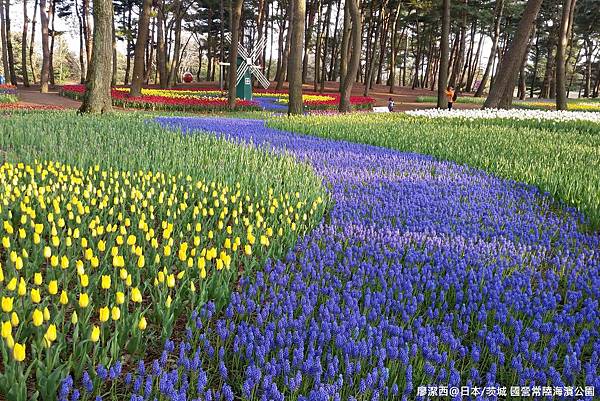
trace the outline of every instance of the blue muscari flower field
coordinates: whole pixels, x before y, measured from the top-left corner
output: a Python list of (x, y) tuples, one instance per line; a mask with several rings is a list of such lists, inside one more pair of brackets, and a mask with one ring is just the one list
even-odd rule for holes
[[(429, 399), (416, 394), (416, 388), (423, 385), (474, 386), (593, 386), (600, 390), (600, 307), (600, 235), (577, 229), (584, 217), (529, 186), (497, 178), (471, 168), (416, 155), (371, 146), (302, 136), (266, 128), (261, 120), (159, 118), (162, 125), (190, 133), (199, 130), (292, 154), (313, 166), (328, 187), (334, 204), (324, 221), (281, 260), (271, 260), (263, 268), (246, 276), (222, 313), (210, 302), (192, 316), (196, 326), (187, 328), (180, 342), (167, 341), (158, 359), (140, 362), (134, 371), (125, 374), (120, 363), (85, 374), (80, 383), (67, 376), (60, 388), (59, 400), (100, 400), (110, 392), (130, 401), (153, 400), (268, 400), (331, 401)], [(456, 396), (448, 399), (494, 400), (498, 396), (482, 394), (471, 397)], [(592, 400), (592, 396), (568, 398)]]

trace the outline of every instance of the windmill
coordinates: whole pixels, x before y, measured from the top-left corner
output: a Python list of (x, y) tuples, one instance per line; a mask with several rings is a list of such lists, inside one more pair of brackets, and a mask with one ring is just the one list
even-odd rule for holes
[[(252, 77), (253, 75), (266, 90), (269, 87), (270, 83), (261, 70), (261, 65), (255, 64), (266, 45), (267, 41), (266, 37), (263, 36), (250, 52), (242, 45), (238, 42), (238, 55), (236, 81), (236, 97), (248, 100), (252, 99)], [(224, 37), (231, 44), (231, 36), (228, 32)], [(221, 63), (221, 65), (229, 65), (229, 63)]]

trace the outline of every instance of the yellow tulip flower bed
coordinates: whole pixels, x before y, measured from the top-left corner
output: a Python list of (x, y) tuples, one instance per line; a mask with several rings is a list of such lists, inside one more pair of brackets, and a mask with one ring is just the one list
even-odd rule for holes
[[(111, 119), (79, 117), (71, 113), (20, 114), (8, 121), (0, 121), (0, 130), (11, 133), (0, 138), (0, 149), (9, 149), (7, 160), (0, 165), (0, 326), (1, 330), (0, 353), (4, 367), (0, 374), (0, 393), (27, 400), (26, 378), (35, 375), (35, 390), (46, 392), (41, 399), (50, 399), (67, 373), (80, 378), (83, 370), (97, 364), (141, 358), (148, 347), (161, 347), (177, 325), (184, 326), (192, 312), (208, 300), (224, 304), (241, 276), (271, 257), (282, 257), (298, 237), (319, 222), (324, 210), (324, 191), (319, 180), (308, 167), (287, 158), (204, 135), (188, 135), (167, 131), (138, 117), (115, 116)], [(97, 146), (75, 148), (78, 139)], [(181, 157), (175, 164), (169, 157)], [(143, 168), (153, 163), (156, 169)]]

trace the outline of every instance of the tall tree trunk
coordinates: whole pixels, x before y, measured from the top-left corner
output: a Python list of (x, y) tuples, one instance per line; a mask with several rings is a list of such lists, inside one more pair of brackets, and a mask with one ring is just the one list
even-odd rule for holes
[(386, 51), (389, 45), (388, 40), (388, 34), (390, 27), (390, 19), (391, 15), (384, 11), (386, 11), (387, 0), (382, 4), (382, 8), (385, 13), (385, 17), (382, 22), (383, 24), (382, 28), (380, 31), (380, 38), (379, 42), (380, 44), (379, 53), (378, 68), (377, 75), (375, 83), (380, 85), (382, 82), (383, 68)]
[(144, 84), (148, 84), (152, 73), (152, 66), (154, 58), (155, 38), (154, 40), (156, 28), (156, 19), (153, 18), (151, 28), (147, 46), (146, 44), (146, 65), (144, 73)]
[(174, 6), (175, 12), (175, 35), (173, 51), (173, 56), (171, 61), (171, 65), (169, 69), (168, 81), (167, 85), (169, 88), (173, 87), (176, 83), (176, 79), (178, 72), (178, 64), (180, 56), (181, 48), (181, 29), (182, 21), (183, 17), (182, 4), (180, 0), (176, 0), (176, 5)]
[(592, 66), (593, 51), (593, 47), (592, 42), (588, 34), (585, 39), (586, 62), (585, 63), (585, 75), (584, 73), (585, 78), (584, 91), (583, 97), (588, 98), (591, 96)]
[(46, 0), (40, 0), (40, 17), (41, 27), (42, 57), (42, 62), (40, 84), (40, 89), (41, 93), (48, 93), (49, 71), (49, 29), (48, 25), (47, 4)]
[(316, 92), (318, 88), (319, 77), (320, 69), (321, 53), (322, 39), (322, 23), (324, 22), (322, 16), (322, 0), (317, 0), (318, 4), (317, 9), (318, 16), (317, 25), (317, 30), (315, 46), (314, 68), (313, 85), (313, 91)]
[(349, 9), (349, 0), (344, 0), (344, 17), (342, 31), (342, 38), (340, 56), (340, 92), (347, 73), (348, 67), (348, 61), (350, 37), (351, 33), (352, 26), (351, 17)]
[(28, 26), (29, 22), (27, 6), (27, 0), (23, 0), (23, 21), (22, 40), (21, 45), (22, 43), (21, 62), (22, 73), (23, 79), (23, 83), (25, 87), (29, 87), (30, 85), (28, 74), (27, 64), (27, 46)]
[(38, 0), (35, 0), (34, 5), (30, 39), (29, 50), (29, 65), (31, 72), (31, 79), (33, 83), (37, 82), (34, 63), (33, 62), (33, 57), (35, 46), (35, 30), (37, 22), (37, 18)]
[(49, 65), (49, 79), (50, 85), (54, 86), (55, 84), (54, 63), (53, 65), (54, 57), (54, 48), (56, 35), (55, 24), (55, 16), (56, 0), (51, 0), (51, 4), (49, 14), (49, 18), (51, 27), (50, 29), (51, 33), (50, 40)]
[(404, 42), (403, 58), (402, 71), (402, 86), (405, 87), (406, 85), (406, 78), (408, 53), (409, 41), (409, 35), (407, 31)]
[(533, 99), (534, 95), (535, 86), (537, 82), (537, 74), (540, 56), (539, 37), (540, 39), (539, 31), (538, 29), (536, 36), (534, 59), (532, 78), (530, 88), (530, 93), (529, 97)]
[(526, 6), (518, 26), (514, 37), (500, 64), (498, 73), (490, 91), (490, 93), (484, 104), (484, 108), (509, 108), (512, 103), (513, 94), (515, 83), (523, 57), (527, 48), (534, 22), (539, 12), (543, 0), (529, 0)]
[(335, 24), (333, 33), (332, 42), (331, 49), (332, 47), (332, 53), (330, 59), (330, 63), (328, 80), (333, 81), (337, 80), (338, 68), (338, 49), (339, 51), (338, 42), (338, 34), (339, 20), (341, 9), (341, 0), (337, 0), (336, 11)]
[(111, 25), (112, 27), (111, 31), (112, 41), (112, 64), (111, 85), (116, 87), (117, 81), (117, 61), (118, 63), (117, 56), (116, 36), (115, 17), (113, 12)]
[(165, 35), (165, 25), (164, 4), (161, 0), (158, 6), (157, 25), (157, 46), (156, 50), (157, 70), (159, 77), (159, 86), (163, 89), (167, 88), (168, 83), (167, 62), (167, 51)]
[(399, 2), (394, 16), (394, 21), (392, 27), (393, 31), (392, 38), (392, 47), (390, 55), (390, 69), (388, 83), (389, 87), (389, 93), (394, 93), (396, 81), (396, 60), (398, 55), (399, 45), (399, 39), (398, 35), (400, 18), (399, 19), (402, 4), (403, 3)]
[[(274, 33), (274, 18), (271, 18), (270, 23), (270, 30), (271, 34), (270, 37), (269, 56), (269, 60), (267, 70), (267, 78), (269, 79), (271, 78), (272, 62), (273, 57)], [(274, 6), (271, 6), (272, 11), (274, 14)]]
[(504, 5), (504, 0), (498, 0), (495, 6), (494, 17), (494, 25), (492, 39), (492, 45), (484, 74), (474, 96), (477, 97), (481, 97), (483, 94), (488, 81), (490, 78), (494, 64), (499, 42), (501, 21), (503, 13)]
[(13, 85), (17, 86), (17, 78), (15, 68), (15, 64), (13, 48), (12, 43), (11, 22), (10, 13), (10, 0), (5, 0), (5, 17), (6, 41), (8, 56), (8, 60), (10, 76), (10, 80)]
[(438, 70), (439, 75), (438, 78), (437, 103), (437, 107), (444, 110), (447, 106), (446, 88), (448, 79), (449, 48), (450, 17), (450, 0), (443, 0), (442, 11), (442, 28), (440, 46), (440, 64)]
[(302, 73), (303, 83), (306, 83), (308, 75), (308, 63), (309, 51), (313, 33), (314, 22), (318, 0), (312, 0), (308, 2), (309, 6), (308, 5), (307, 22), (305, 36), (304, 50), (303, 57)]
[(463, 87), (463, 84), (465, 84), (465, 77), (468, 81), (468, 76), (472, 60), (475, 56), (475, 35), (477, 26), (476, 21), (473, 21), (471, 27), (471, 31), (468, 50), (466, 59), (461, 74), (459, 83), (458, 87)]
[(482, 34), (479, 39), (477, 47), (476, 54), (470, 66), (469, 74), (468, 74), (466, 90), (468, 92), (472, 91), (473, 84), (475, 80), (475, 76), (477, 75), (479, 69), (481, 58), (482, 43), (484, 38)]
[(124, 80), (124, 85), (129, 85), (130, 81), (131, 65), (131, 49), (132, 43), (131, 39), (132, 25), (132, 13), (130, 7), (127, 14), (127, 19), (126, 23), (128, 34), (127, 33), (126, 50), (126, 62)]
[(82, 10), (83, 14), (83, 30), (85, 39), (86, 49), (86, 64), (88, 67), (88, 71), (91, 62), (92, 50), (93, 45), (92, 42), (92, 35), (90, 31), (92, 26), (89, 8), (90, 8), (90, 0), (82, 0), (82, 4), (83, 6)]
[(550, 98), (550, 89), (552, 86), (553, 70), (555, 63), (555, 56), (556, 32), (555, 30), (552, 30), (549, 36), (547, 50), (548, 53), (545, 71), (539, 98)]
[(421, 58), (420, 34), (420, 27), (418, 19), (416, 21), (416, 50), (414, 68), (414, 73), (412, 85), (413, 90), (420, 85), (419, 77), (419, 73)]
[[(283, 49), (281, 59), (282, 57), (280, 76), (276, 86), (276, 90), (282, 90), (284, 82), (286, 81), (288, 60), (291, 38), (291, 34), (292, 28), (290, 25), (285, 36), (285, 46)], [(289, 15), (291, 12), (292, 0), (288, 0), (288, 6), (285, 16)]]
[(278, 40), (276, 70), (275, 79), (277, 82), (277, 86), (279, 86), (280, 81), (283, 81), (282, 74), (282, 67), (285, 48), (285, 31), (287, 24), (287, 15), (281, 2), (277, 2), (280, 16), (278, 26)]
[(243, 4), (243, 0), (233, 0), (232, 9), (231, 40), (231, 44), (229, 56), (230, 69), (229, 74), (229, 93), (228, 95), (229, 109), (235, 109), (236, 97), (236, 81), (237, 69), (238, 47), (240, 32), (240, 22)]
[(290, 26), (292, 30), (288, 68), (289, 91), (288, 114), (291, 115), (293, 114), (298, 115), (303, 113), (302, 84), (302, 64), (304, 32), (305, 28), (306, 0), (293, 0), (293, 11), (290, 18)]
[(346, 75), (345, 75), (340, 97), (339, 112), (349, 112), (351, 109), (351, 105), (350, 98), (353, 85), (359, 66), (361, 53), (362, 37), (362, 28), (361, 15), (358, 3), (358, 0), (346, 0), (349, 4), (349, 10), (352, 22), (352, 29), (351, 33), (352, 41), (352, 52)]
[(0, 0), (0, 32), (2, 44), (2, 51), (3, 73), (4, 77), (7, 82), (10, 78), (10, 70), (8, 60), (7, 40), (6, 33), (6, 29), (5, 25), (6, 23), (4, 1), (6, 0)]
[(322, 43), (323, 50), (322, 52), (323, 56), (321, 64), (321, 77), (319, 93), (324, 93), (327, 69), (327, 56), (329, 43), (330, 29), (330, 25), (332, 5), (333, 1), (330, 0), (328, 5), (327, 10), (324, 21), (325, 38), (323, 44)]
[(85, 58), (84, 52), (85, 52), (83, 25), (84, 25), (77, 1), (75, 0), (75, 8), (76, 16), (78, 20), (79, 30), (79, 54), (80, 76), (80, 83), (84, 85), (86, 78), (86, 66), (84, 58)]
[(556, 106), (557, 110), (567, 110), (566, 79), (566, 72), (565, 63), (566, 49), (568, 42), (568, 35), (570, 18), (570, 14), (576, 0), (563, 0), (562, 13), (560, 26), (556, 62)]
[[(457, 86), (457, 82), (460, 86), (460, 77), (461, 69), (463, 66), (463, 61), (465, 57), (466, 39), (466, 8), (462, 13), (462, 17), (460, 25), (459, 46), (456, 59), (453, 65), (452, 73), (449, 79), (450, 85)], [(467, 7), (467, 1), (469, 0), (464, 0), (465, 8)]]
[(92, 59), (89, 68), (88, 80), (86, 84), (86, 91), (83, 102), (80, 108), (80, 113), (92, 113), (94, 114), (112, 111), (111, 86), (112, 58), (112, 32), (113, 6), (111, 0), (93, 0), (93, 18), (94, 22), (93, 41)]
[(137, 38), (134, 53), (134, 60), (130, 92), (130, 96), (137, 97), (141, 95), (144, 72), (144, 57), (148, 40), (149, 32), (149, 23), (152, 4), (152, 0), (143, 0), (140, 18), (138, 24)]
[(525, 54), (522, 61), (519, 72), (518, 91), (517, 96), (520, 100), (524, 100), (526, 96), (526, 68), (528, 60), (528, 56), (533, 42), (533, 37), (536, 36), (536, 25), (534, 24), (532, 33), (526, 49)]

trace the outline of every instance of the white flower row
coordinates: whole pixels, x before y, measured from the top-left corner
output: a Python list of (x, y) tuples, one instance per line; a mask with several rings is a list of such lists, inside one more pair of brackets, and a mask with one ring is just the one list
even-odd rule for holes
[(413, 116), (431, 118), (443, 118), (478, 119), (502, 119), (525, 120), (549, 120), (558, 122), (571, 121), (587, 121), (600, 123), (600, 112), (564, 111), (542, 110), (520, 109), (512, 109), (508, 110), (500, 109), (457, 109), (453, 110), (439, 109), (422, 109), (418, 110), (407, 111), (406, 114)]

